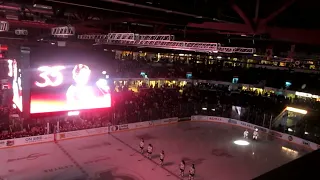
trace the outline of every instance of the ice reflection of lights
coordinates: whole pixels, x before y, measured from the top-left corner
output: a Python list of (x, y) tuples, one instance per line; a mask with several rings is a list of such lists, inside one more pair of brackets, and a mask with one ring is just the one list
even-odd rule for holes
[(282, 151), (286, 153), (294, 158), (296, 158), (298, 156), (298, 152), (289, 148), (282, 146)]
[(242, 140), (238, 140), (234, 141), (234, 144), (241, 146), (246, 146), (250, 144), (248, 141)]

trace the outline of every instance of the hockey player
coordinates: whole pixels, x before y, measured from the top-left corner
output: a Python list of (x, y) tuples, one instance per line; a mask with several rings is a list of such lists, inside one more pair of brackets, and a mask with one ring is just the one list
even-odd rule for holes
[(243, 132), (245, 133), (243, 134), (245, 139), (249, 139), (248, 138), (249, 133), (247, 129)]
[(189, 175), (189, 180), (193, 180), (195, 175), (195, 166), (193, 163), (191, 167), (190, 166)]
[(142, 138), (139, 145), (140, 146), (140, 150), (141, 154), (143, 154), (144, 148), (144, 139)]
[(258, 129), (254, 129), (256, 130), (253, 132), (253, 140), (257, 140), (259, 134), (258, 133)]
[(185, 162), (183, 159), (180, 163), (180, 168), (179, 166), (180, 170), (180, 177), (183, 178), (184, 176), (185, 166)]
[(164, 159), (165, 155), (164, 151), (162, 150), (160, 154), (160, 165), (163, 166)]
[(150, 144), (149, 143), (147, 150), (149, 160), (150, 159), (151, 159), (153, 148), (154, 147)]

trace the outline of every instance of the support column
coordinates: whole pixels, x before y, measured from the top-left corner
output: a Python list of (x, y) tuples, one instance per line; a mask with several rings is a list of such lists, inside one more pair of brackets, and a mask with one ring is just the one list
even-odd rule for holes
[(21, 46), (20, 49), (21, 56), (18, 62), (19, 64), (20, 62), (21, 71), (22, 77), (21, 75), (22, 85), (22, 102), (23, 108), (22, 117), (26, 119), (30, 117), (30, 93), (31, 77), (30, 58), (30, 49), (29, 47), (25, 47)]

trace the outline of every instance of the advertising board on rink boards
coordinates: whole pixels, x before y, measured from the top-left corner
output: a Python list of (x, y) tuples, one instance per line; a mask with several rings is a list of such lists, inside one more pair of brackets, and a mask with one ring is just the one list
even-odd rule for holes
[(54, 135), (52, 134), (47, 135), (34, 136), (26, 137), (13, 139), (3, 140), (0, 141), (0, 149), (3, 148), (19, 146), (26, 145), (37, 144), (39, 143), (50, 142), (54, 141)]
[(139, 123), (134, 123), (128, 124), (129, 129), (136, 129), (149, 127), (149, 122), (137, 122)]
[(231, 125), (234, 125), (241, 126), (241, 127), (253, 130), (255, 129), (259, 129), (260, 132), (267, 133), (272, 136), (283, 140), (288, 141), (292, 143), (298, 144), (314, 150), (320, 149), (320, 145), (291, 135), (279, 132), (272, 130), (259, 126), (249, 123), (232, 119), (228, 118), (213, 116), (208, 116), (196, 115), (191, 117), (191, 121), (199, 121), (218, 122), (222, 122), (227, 123)]
[[(60, 140), (97, 135), (105, 134), (111, 132), (134, 129), (144, 128), (168, 124), (177, 123), (179, 119), (176, 117), (172, 118), (169, 118), (158, 120), (127, 124), (119, 125), (115, 126), (105, 127), (90, 129), (75, 131), (58, 133), (54, 135), (54, 134), (35, 136), (13, 139), (4, 140), (0, 140), (0, 149), (3, 148), (34, 144), (48, 142), (53, 142), (56, 135), (56, 140)], [(298, 144), (311, 149), (316, 150), (320, 148), (320, 145), (314, 143), (291, 135), (279, 132), (245, 122), (227, 118), (214, 116), (205, 116), (197, 115), (191, 117), (191, 121), (221, 122), (230, 124), (231, 125), (235, 125), (252, 130), (257, 128), (257, 129), (274, 137), (288, 141), (293, 143)]]
[(177, 123), (179, 119), (178, 117), (174, 117), (172, 118), (161, 119), (159, 120), (149, 121), (148, 124), (149, 127), (155, 126), (168, 124)]
[(56, 135), (56, 139), (59, 140), (75, 138), (79, 137), (83, 137), (102, 134), (108, 133), (108, 127), (103, 127), (99, 128), (90, 129), (74, 131), (58, 133)]
[(16, 143), (18, 144), (22, 143), (20, 144), (32, 144), (44, 142), (49, 142), (54, 140), (54, 136), (53, 134), (50, 134), (46, 135), (35, 136), (20, 138), (16, 139)]
[(135, 123), (118, 125), (114, 126), (89, 129), (75, 131), (63, 132), (55, 134), (44, 135), (27, 137), (21, 138), (4, 140), (0, 140), (0, 149), (3, 148), (19, 146), (24, 145), (34, 144), (46, 142), (52, 142), (56, 139), (57, 140), (62, 140), (88, 136), (105, 134), (109, 132), (113, 132), (126, 130), (133, 129), (146, 128), (152, 126), (168, 124), (174, 123), (178, 122), (178, 117), (173, 117), (175, 118), (169, 118), (158, 120)]

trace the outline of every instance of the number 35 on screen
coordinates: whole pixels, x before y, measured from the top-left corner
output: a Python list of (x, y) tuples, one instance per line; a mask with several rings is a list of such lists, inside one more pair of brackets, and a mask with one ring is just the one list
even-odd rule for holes
[(43, 66), (38, 68), (38, 71), (40, 71), (39, 77), (42, 78), (42, 82), (40, 82), (36, 81), (35, 84), (36, 86), (41, 87), (53, 86), (53, 87), (61, 85), (63, 81), (63, 75), (60, 71), (66, 67), (62, 66), (55, 66), (49, 67), (51, 66)]

